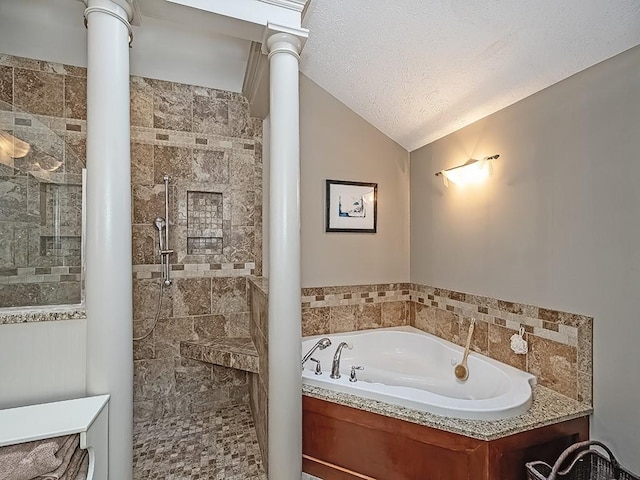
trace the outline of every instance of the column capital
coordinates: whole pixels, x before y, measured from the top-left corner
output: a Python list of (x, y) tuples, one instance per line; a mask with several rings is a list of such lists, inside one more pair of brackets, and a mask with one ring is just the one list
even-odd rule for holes
[(137, 0), (82, 0), (87, 7), (85, 11), (85, 18), (87, 14), (87, 10), (94, 8), (94, 11), (101, 11), (113, 15), (129, 24), (138, 25), (140, 24), (140, 12)]
[(307, 40), (309, 31), (303, 28), (294, 28), (268, 23), (265, 28), (263, 36), (262, 47), (262, 53), (270, 56), (275, 53), (288, 53), (293, 55), (298, 58)]

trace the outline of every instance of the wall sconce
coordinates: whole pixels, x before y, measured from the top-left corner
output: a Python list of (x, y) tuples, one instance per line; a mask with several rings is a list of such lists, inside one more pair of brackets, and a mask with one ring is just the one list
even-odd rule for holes
[(471, 159), (462, 165), (448, 169), (442, 170), (434, 174), (437, 176), (442, 176), (444, 185), (448, 187), (450, 181), (461, 187), (470, 184), (477, 184), (481, 183), (491, 176), (493, 172), (492, 160), (499, 158), (498, 154), (480, 159)]

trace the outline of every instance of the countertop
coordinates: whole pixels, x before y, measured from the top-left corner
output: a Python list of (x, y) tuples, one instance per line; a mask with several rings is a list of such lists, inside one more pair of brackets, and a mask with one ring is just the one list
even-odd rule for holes
[(481, 440), (489, 441), (541, 427), (585, 416), (591, 414), (593, 410), (592, 406), (581, 403), (539, 385), (533, 387), (533, 404), (527, 412), (518, 416), (506, 419), (489, 421), (479, 420), (469, 420), (444, 417), (382, 402), (363, 398), (303, 384), (303, 394), (307, 396), (414, 423)]
[(71, 320), (86, 319), (86, 314), (84, 306), (46, 306), (44, 307), (25, 307), (0, 309), (0, 325), (7, 324), (31, 323), (35, 322)]

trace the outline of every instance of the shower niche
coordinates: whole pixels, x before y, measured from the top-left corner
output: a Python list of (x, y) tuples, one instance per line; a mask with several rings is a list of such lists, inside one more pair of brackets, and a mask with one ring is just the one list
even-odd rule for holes
[(221, 255), (223, 251), (223, 193), (196, 191), (187, 191), (187, 255)]

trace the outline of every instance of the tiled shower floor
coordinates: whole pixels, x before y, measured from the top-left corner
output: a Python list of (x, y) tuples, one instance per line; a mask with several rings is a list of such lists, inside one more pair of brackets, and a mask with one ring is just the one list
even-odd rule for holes
[(250, 409), (245, 405), (238, 405), (205, 413), (184, 416), (168, 417), (154, 421), (137, 422), (134, 426), (134, 480), (185, 480), (189, 479), (234, 480), (268, 480), (264, 470)]

